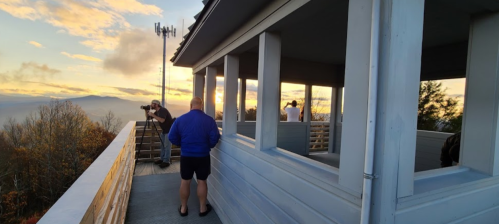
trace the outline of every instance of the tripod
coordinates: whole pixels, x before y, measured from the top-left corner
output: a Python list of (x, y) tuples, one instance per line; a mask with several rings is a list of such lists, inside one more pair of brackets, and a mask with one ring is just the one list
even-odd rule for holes
[(150, 126), (149, 120), (150, 121), (151, 119), (151, 123), (152, 123), (155, 130), (159, 137), (161, 144), (162, 149), (164, 146), (163, 140), (162, 140), (158, 130), (155, 123), (154, 122), (150, 116), (146, 116), (146, 122), (144, 125), (143, 131), (140, 142), (139, 147), (137, 152), (136, 150), (135, 162), (134, 171), (135, 173), (135, 168), (139, 157), (143, 142), (144, 138), (145, 130), (146, 132), (146, 127)]

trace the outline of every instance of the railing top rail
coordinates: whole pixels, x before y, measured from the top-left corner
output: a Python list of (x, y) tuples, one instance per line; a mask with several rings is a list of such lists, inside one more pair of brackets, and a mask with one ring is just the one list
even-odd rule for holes
[(113, 165), (129, 139), (129, 134), (135, 130), (135, 121), (130, 121), (121, 131), (107, 148), (102, 153), (73, 184), (55, 204), (47, 212), (38, 223), (80, 223), (91, 206), (97, 194)]

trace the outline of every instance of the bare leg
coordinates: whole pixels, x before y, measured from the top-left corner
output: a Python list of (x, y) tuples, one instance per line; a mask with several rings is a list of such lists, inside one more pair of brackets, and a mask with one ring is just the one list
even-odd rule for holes
[(187, 205), (187, 201), (189, 197), (190, 193), (190, 188), (191, 180), (186, 180), (182, 179), (181, 181), (180, 192), (179, 190), (181, 202), (182, 207), (181, 212), (184, 213), (186, 212)]
[(199, 199), (200, 205), (200, 212), (204, 212), (207, 210), (206, 205), (207, 197), (207, 193), (208, 189), (207, 188), (207, 184), (206, 180), (198, 180), (197, 193)]

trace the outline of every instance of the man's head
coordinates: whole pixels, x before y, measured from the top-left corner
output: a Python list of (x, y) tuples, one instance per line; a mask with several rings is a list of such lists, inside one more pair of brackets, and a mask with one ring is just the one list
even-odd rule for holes
[(160, 107), (161, 105), (161, 104), (159, 100), (152, 100), (151, 103), (151, 107), (152, 109), (156, 109)]
[(197, 109), (202, 110), (203, 106), (203, 102), (201, 98), (199, 97), (195, 97), (191, 100), (190, 105), (191, 110)]
[(296, 100), (293, 100), (292, 103), (292, 107), (296, 107), (297, 105), (297, 104)]

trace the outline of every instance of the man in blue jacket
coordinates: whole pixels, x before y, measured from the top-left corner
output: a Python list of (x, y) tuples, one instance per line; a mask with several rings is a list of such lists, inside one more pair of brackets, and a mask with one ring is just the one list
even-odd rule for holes
[(208, 190), (206, 181), (211, 171), (210, 154), (211, 148), (215, 147), (220, 138), (220, 134), (218, 128), (214, 119), (206, 114), (202, 111), (203, 105), (202, 99), (198, 97), (194, 97), (191, 101), (190, 106), (191, 111), (177, 118), (170, 130), (168, 137), (171, 143), (175, 145), (180, 146), (181, 150), (180, 166), (181, 180), (180, 192), (181, 204), (178, 211), (181, 216), (188, 215), (187, 201), (189, 197), (191, 180), (195, 172), (198, 181), (197, 192), (200, 204), (200, 211), (199, 216), (206, 216), (212, 209), (211, 205), (206, 203)]

